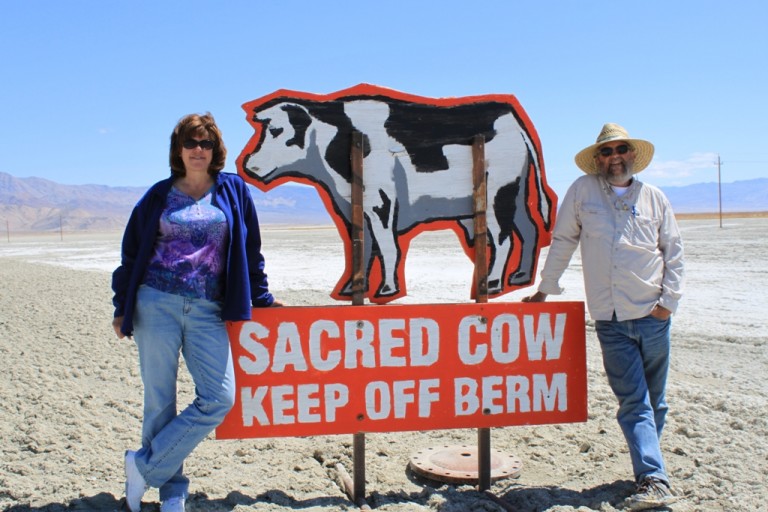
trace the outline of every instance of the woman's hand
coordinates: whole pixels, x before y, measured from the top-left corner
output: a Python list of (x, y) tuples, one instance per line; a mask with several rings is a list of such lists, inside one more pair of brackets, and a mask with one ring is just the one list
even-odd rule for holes
[[(120, 339), (126, 338), (126, 335), (122, 333), (121, 328), (123, 321), (123, 315), (118, 317), (114, 317), (112, 322), (112, 326), (119, 340)], [(127, 336), (129, 340), (132, 336)]]

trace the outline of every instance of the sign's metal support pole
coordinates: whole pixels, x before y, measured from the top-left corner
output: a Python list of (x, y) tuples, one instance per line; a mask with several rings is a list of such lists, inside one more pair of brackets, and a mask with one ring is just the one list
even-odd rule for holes
[[(363, 134), (358, 131), (353, 131), (352, 136), (351, 154), (352, 186), (351, 194), (352, 246), (352, 305), (364, 305), (365, 283), (365, 269), (363, 264), (364, 250), (364, 241), (363, 185)], [(365, 482), (366, 478), (365, 455), (365, 432), (353, 433), (353, 482), (352, 499), (354, 503), (362, 508), (368, 508), (365, 501)]]
[[(475, 298), (477, 303), (488, 303), (487, 223), (486, 219), (487, 207), (487, 183), (485, 153), (485, 138), (481, 135), (476, 135), (473, 140), (472, 152), (473, 168), (474, 232)], [(483, 491), (490, 489), (491, 481), (491, 449), (490, 428), (478, 428), (478, 490)]]

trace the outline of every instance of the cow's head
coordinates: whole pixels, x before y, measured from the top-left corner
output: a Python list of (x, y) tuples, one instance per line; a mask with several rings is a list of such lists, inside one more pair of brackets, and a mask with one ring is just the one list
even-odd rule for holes
[(260, 140), (255, 149), (246, 159), (243, 167), (247, 174), (263, 182), (268, 183), (281, 175), (281, 170), (286, 170), (307, 157), (307, 132), (312, 122), (312, 118), (303, 106), (292, 103), (281, 103), (263, 110), (255, 112), (253, 121), (261, 124), (261, 129), (259, 134)]

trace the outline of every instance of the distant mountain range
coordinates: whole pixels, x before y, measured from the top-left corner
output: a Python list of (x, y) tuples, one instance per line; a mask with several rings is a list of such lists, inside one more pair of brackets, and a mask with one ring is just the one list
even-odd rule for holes
[[(723, 212), (768, 212), (768, 178), (760, 178), (729, 183), (722, 183), (720, 193)], [(719, 203), (718, 183), (713, 182), (709, 183), (702, 183), (679, 187), (661, 187), (668, 198), (676, 213), (709, 213), (718, 211)]]
[[(107, 231), (123, 229), (135, 204), (147, 190), (148, 186), (136, 187), (116, 187), (101, 185), (66, 185), (36, 177), (18, 178), (0, 171), (0, 231), (55, 231), (62, 229), (69, 231)], [(284, 185), (265, 193), (249, 185), (262, 224), (309, 225), (331, 225), (332, 221), (315, 189), (307, 186)]]
[[(123, 229), (134, 205), (145, 192), (148, 187), (116, 187), (101, 185), (66, 185), (40, 178), (18, 178), (0, 171), (0, 225), (0, 231), (7, 229), (11, 231), (55, 231), (61, 229), (69, 231), (107, 231)], [(260, 222), (265, 225), (328, 225), (333, 223), (316, 190), (308, 186), (282, 185), (266, 193), (250, 186), (259, 215)], [(724, 212), (768, 212), (768, 177), (721, 184), (722, 206)], [(702, 183), (681, 187), (662, 187), (677, 213), (709, 213), (718, 211), (718, 183)]]

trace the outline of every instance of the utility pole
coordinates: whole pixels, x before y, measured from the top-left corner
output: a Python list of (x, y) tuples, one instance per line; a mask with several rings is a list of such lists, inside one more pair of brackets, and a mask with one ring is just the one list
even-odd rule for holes
[(721, 161), (719, 153), (717, 158), (718, 178), (718, 193), (719, 215), (719, 227), (721, 228), (723, 227), (722, 216), (722, 204), (721, 181), (721, 166), (723, 162)]

